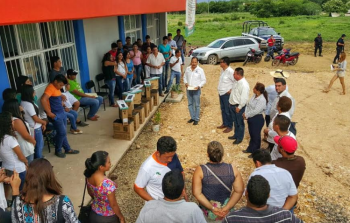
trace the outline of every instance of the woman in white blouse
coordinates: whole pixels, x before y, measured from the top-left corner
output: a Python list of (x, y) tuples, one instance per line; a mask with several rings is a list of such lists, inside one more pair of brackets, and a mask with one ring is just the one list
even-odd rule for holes
[[(253, 90), (253, 95), (248, 103), (244, 115), (243, 113), (243, 118), (247, 120), (248, 124), (248, 128), (250, 136), (250, 140), (248, 148), (242, 152), (246, 153), (252, 153), (260, 148), (261, 142), (261, 131), (264, 125), (264, 119), (262, 115), (266, 108), (267, 102), (268, 102), (267, 93), (263, 84), (258, 82), (255, 86)], [(248, 157), (251, 158), (251, 155)]]
[(336, 71), (336, 73), (331, 80), (328, 86), (323, 92), (328, 93), (333, 84), (336, 80), (338, 77), (342, 86), (342, 90), (344, 90), (339, 94), (344, 95), (345, 95), (346, 91), (345, 90), (345, 80), (344, 82), (346, 68), (347, 64), (345, 51), (344, 53), (343, 51), (340, 55), (338, 67), (332, 70), (335, 71)]

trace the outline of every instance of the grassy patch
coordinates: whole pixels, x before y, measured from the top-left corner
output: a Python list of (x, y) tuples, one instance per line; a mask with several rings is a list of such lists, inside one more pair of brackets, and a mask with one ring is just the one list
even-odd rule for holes
[[(324, 41), (327, 42), (336, 42), (339, 37), (348, 30), (350, 30), (350, 17), (343, 17), (333, 18), (326, 16), (306, 16), (284, 17), (277, 17), (264, 19), (258, 18), (248, 13), (227, 13), (223, 14), (204, 14), (196, 15), (196, 29), (193, 35), (186, 38), (188, 42), (195, 46), (201, 46), (206, 45), (216, 39), (224, 37), (235, 36), (240, 36), (242, 31), (242, 25), (245, 20), (262, 20), (266, 22), (284, 37), (285, 41), (302, 42), (312, 42), (317, 35), (317, 33), (321, 33)], [(185, 19), (185, 15), (173, 14), (168, 14), (168, 31), (175, 34), (175, 30), (179, 28), (178, 24), (180, 20), (183, 25), (182, 29), (184, 29)]]

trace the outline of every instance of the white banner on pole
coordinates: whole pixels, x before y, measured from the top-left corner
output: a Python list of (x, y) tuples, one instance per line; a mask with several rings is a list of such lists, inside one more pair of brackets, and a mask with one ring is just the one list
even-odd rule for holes
[(186, 37), (190, 35), (194, 32), (195, 28), (195, 22), (196, 4), (196, 0), (186, 0), (186, 18), (185, 33)]

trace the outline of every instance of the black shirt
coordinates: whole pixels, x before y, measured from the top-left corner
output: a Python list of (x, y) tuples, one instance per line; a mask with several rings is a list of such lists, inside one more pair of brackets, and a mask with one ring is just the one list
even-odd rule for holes
[(314, 39), (315, 45), (316, 46), (322, 46), (322, 37), (317, 37)]
[(337, 48), (342, 48), (345, 46), (341, 45), (341, 46), (337, 44), (339, 43), (344, 44), (344, 40), (341, 38), (339, 38), (336, 44)]
[(112, 79), (116, 76), (114, 72), (114, 66), (103, 66), (102, 71), (103, 69), (103, 73), (105, 76), (105, 81), (113, 80)]
[(150, 43), (150, 44), (149, 46), (147, 42), (145, 42), (144, 44), (143, 42), (142, 49), (142, 53), (145, 53), (146, 52), (148, 47), (149, 47), (150, 45), (151, 49), (156, 46), (154, 43)]

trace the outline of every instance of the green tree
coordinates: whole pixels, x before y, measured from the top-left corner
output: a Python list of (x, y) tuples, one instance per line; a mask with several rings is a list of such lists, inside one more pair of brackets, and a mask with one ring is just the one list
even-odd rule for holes
[(331, 0), (323, 4), (323, 10), (329, 13), (344, 13), (348, 11), (347, 7), (345, 5), (342, 0)]
[(303, 9), (304, 13), (302, 14), (307, 15), (319, 15), (322, 10), (321, 6), (320, 5), (313, 2), (308, 2), (303, 5), (304, 6)]

